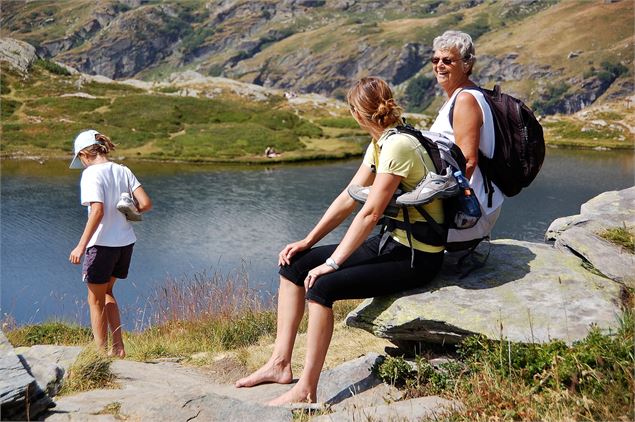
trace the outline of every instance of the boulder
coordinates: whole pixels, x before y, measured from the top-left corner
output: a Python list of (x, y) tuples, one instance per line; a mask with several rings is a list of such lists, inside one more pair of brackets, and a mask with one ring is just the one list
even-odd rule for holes
[(0, 413), (3, 420), (25, 420), (34, 418), (47, 409), (54, 406), (54, 404), (44, 391), (38, 387), (36, 380), (27, 370), (4, 334), (0, 330)]
[(390, 340), (402, 348), (421, 342), (436, 343), (457, 343), (471, 334), (481, 334), (491, 339), (503, 338), (518, 342), (547, 342), (553, 339), (561, 339), (568, 343), (584, 338), (593, 324), (604, 330), (618, 328), (617, 316), (620, 312), (622, 285), (584, 269), (580, 258), (556, 249), (550, 245), (511, 240), (497, 240), (492, 242), (489, 258), (483, 267), (462, 278), (454, 266), (446, 265), (431, 284), (421, 289), (394, 296), (380, 297), (366, 300), (347, 316), (346, 324), (360, 328)]
[(401, 400), (405, 394), (393, 385), (382, 383), (368, 390), (356, 394), (349, 398), (331, 406), (330, 409), (335, 412), (345, 411), (351, 411), (357, 409), (375, 406), (392, 403)]
[(2, 37), (0, 40), (0, 61), (5, 61), (13, 68), (17, 70), (20, 74), (25, 75), (32, 64), (37, 58), (35, 47), (24, 41), (6, 37)]
[(555, 241), (555, 248), (580, 256), (598, 271), (611, 279), (635, 289), (635, 254), (603, 238), (599, 235), (608, 228), (626, 227), (632, 230), (635, 226), (635, 186), (621, 191), (605, 192), (590, 200), (581, 206), (581, 214), (557, 219), (551, 224), (546, 233), (545, 239), (549, 241)]
[(318, 386), (317, 401), (330, 405), (339, 403), (348, 398), (381, 384), (381, 380), (372, 373), (373, 366), (382, 359), (377, 353), (370, 353), (369, 354), (348, 362), (346, 362), (332, 369), (322, 372), (320, 376), (320, 381)]
[(51, 397), (55, 396), (61, 388), (63, 379), (70, 366), (74, 363), (82, 348), (78, 346), (35, 345), (18, 351), (23, 361), (25, 367), (36, 380), (39, 388), (45, 391)]

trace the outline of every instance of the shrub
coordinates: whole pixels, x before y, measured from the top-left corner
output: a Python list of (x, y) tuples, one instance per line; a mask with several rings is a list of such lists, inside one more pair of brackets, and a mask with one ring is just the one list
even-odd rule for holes
[(395, 357), (387, 356), (385, 359), (374, 366), (373, 370), (381, 380), (391, 385), (402, 386), (406, 384), (408, 380), (413, 379), (414, 372), (409, 364), (401, 357)]
[(417, 111), (421, 111), (428, 107), (432, 102), (434, 98), (434, 87), (436, 82), (435, 79), (424, 75), (420, 75), (410, 80), (407, 85), (405, 91), (405, 101), (408, 108)]
[(545, 115), (558, 113), (558, 108), (562, 102), (564, 96), (570, 87), (565, 81), (559, 81), (561, 82), (549, 84), (545, 87), (545, 90), (540, 99), (533, 102), (532, 104), (532, 108), (536, 113)]
[(625, 66), (618, 62), (616, 63), (608, 61), (604, 61), (601, 63), (601, 67), (606, 71), (615, 76), (613, 77), (616, 78), (622, 75), (627, 73), (629, 69)]
[(15, 112), (22, 104), (21, 102), (14, 100), (3, 98), (0, 103), (1, 113), (0, 115), (3, 120), (8, 118), (12, 116)]
[(193, 52), (197, 49), (204, 43), (206, 39), (214, 34), (215, 30), (211, 28), (206, 27), (202, 27), (196, 29), (185, 36), (182, 41), (180, 48), (184, 55), (187, 55)]
[(64, 76), (69, 76), (71, 73), (64, 67), (52, 61), (45, 59), (38, 59), (35, 61), (35, 65), (41, 67), (45, 69), (51, 73)]
[[(0, 95), (6, 95), (11, 93), (11, 89), (9, 85), (6, 81), (4, 76), (3, 74), (3, 78), (0, 78)], [(3, 99), (2, 101), (4, 102), (5, 100)]]

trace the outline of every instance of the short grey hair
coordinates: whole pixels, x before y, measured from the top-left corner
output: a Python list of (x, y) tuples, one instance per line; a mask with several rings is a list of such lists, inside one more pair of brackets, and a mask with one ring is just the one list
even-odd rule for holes
[(433, 39), (433, 51), (457, 49), (461, 58), (467, 63), (473, 66), (476, 60), (475, 49), (471, 36), (465, 32), (450, 30)]

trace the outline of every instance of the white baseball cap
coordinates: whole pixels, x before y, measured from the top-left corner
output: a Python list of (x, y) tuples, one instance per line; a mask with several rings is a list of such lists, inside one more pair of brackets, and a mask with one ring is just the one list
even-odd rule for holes
[(100, 142), (96, 138), (96, 136), (101, 134), (98, 131), (90, 129), (82, 132), (78, 134), (74, 141), (74, 157), (69, 167), (69, 168), (74, 169), (82, 169), (83, 165), (81, 161), (78, 156), (79, 152), (85, 148)]

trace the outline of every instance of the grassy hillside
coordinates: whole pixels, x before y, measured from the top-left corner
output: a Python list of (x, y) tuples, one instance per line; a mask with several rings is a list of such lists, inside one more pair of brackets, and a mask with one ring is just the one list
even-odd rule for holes
[(316, 158), (336, 158), (360, 153), (368, 139), (356, 126), (346, 109), (337, 109), (330, 105), (315, 106), (311, 103), (292, 105), (283, 97), (274, 92), (263, 100), (257, 101), (214, 87), (215, 95), (186, 96), (192, 93), (173, 85), (159, 85), (147, 90), (125, 84), (88, 81), (80, 75), (61, 75), (46, 69), (51, 66), (45, 61), (39, 61), (31, 69), (28, 77), (24, 78), (2, 64), (2, 156), (31, 155), (68, 156), (72, 146), (72, 138), (82, 129), (93, 127), (110, 136), (117, 145), (116, 155), (158, 159), (174, 159), (190, 161), (272, 161), (262, 157), (265, 147), (272, 146), (282, 154), (279, 160), (302, 160)]
[[(264, 89), (217, 78), (158, 84), (130, 84), (93, 80), (81, 75), (64, 75), (64, 69), (40, 59), (31, 69), (26, 79), (2, 64), (1, 95), (1, 135), (0, 152), (2, 157), (39, 156), (67, 158), (72, 147), (72, 139), (80, 130), (93, 127), (109, 135), (118, 146), (114, 156), (161, 160), (243, 162), (293, 161), (344, 157), (361, 154), (369, 138), (356, 124), (343, 103), (309, 95), (301, 95), (288, 101), (280, 91)], [(596, 148), (634, 148), (635, 140), (630, 128), (635, 128), (635, 118), (625, 102), (615, 102), (610, 105), (594, 106), (571, 116), (550, 117), (543, 120), (547, 143), (552, 146)], [(432, 120), (430, 115), (412, 115), (409, 120), (426, 129)], [(282, 155), (273, 159), (264, 158), (263, 153), (267, 146), (273, 146)]]

